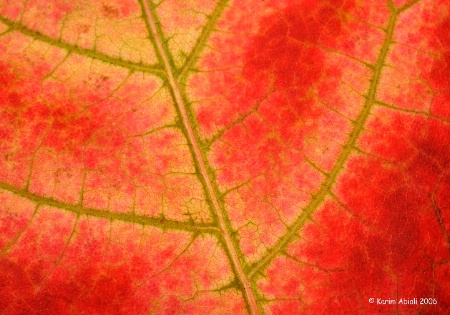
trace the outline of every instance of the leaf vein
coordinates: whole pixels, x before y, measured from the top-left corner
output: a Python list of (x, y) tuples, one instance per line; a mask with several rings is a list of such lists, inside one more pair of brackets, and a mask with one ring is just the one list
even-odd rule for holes
[(243, 263), (240, 258), (239, 249), (233, 240), (231, 227), (227, 223), (227, 217), (224, 209), (220, 206), (217, 194), (213, 186), (215, 186), (215, 179), (210, 175), (206, 160), (203, 155), (199, 145), (199, 138), (196, 134), (193, 127), (194, 123), (190, 121), (190, 118), (185, 100), (182, 94), (180, 84), (176, 77), (177, 72), (163, 38), (154, 9), (153, 3), (149, 0), (140, 0), (143, 14), (149, 34), (154, 45), (159, 59), (163, 65), (166, 73), (167, 84), (171, 91), (173, 100), (183, 128), (194, 162), (199, 173), (199, 178), (211, 203), (214, 215), (218, 221), (218, 227), (221, 231), (221, 234), (226, 250), (229, 254), (230, 262), (237, 278), (243, 287), (243, 293), (251, 314), (259, 314), (259, 310), (250, 280), (244, 272)]
[[(93, 50), (85, 48), (56, 39), (53, 38), (39, 32), (31, 29), (18, 22), (12, 21), (0, 15), (0, 21), (9, 27), (8, 32), (15, 31), (16, 31), (24, 35), (40, 41), (65, 50), (71, 53), (75, 53), (79, 55), (94, 59), (133, 71), (138, 71), (157, 75), (161, 75), (164, 73), (159, 65), (151, 65), (127, 61), (120, 58), (110, 56), (106, 54)], [(6, 32), (0, 35), (6, 34)]]
[(219, 232), (218, 228), (209, 224), (191, 224), (174, 220), (150, 217), (143, 215), (139, 215), (132, 213), (118, 213), (68, 203), (51, 198), (37, 195), (25, 190), (17, 188), (9, 184), (0, 181), (0, 189), (34, 202), (39, 206), (49, 206), (77, 214), (79, 216), (84, 215), (97, 218), (107, 219), (111, 221), (117, 221), (140, 224), (146, 226), (152, 226), (164, 229), (182, 230), (195, 232), (210, 233), (215, 234)]
[(387, 25), (385, 39), (376, 63), (374, 69), (366, 99), (361, 111), (354, 123), (354, 127), (338, 159), (317, 193), (312, 196), (312, 200), (305, 208), (301, 214), (287, 230), (287, 231), (269, 251), (258, 261), (251, 266), (249, 272), (249, 277), (254, 278), (256, 274), (266, 267), (279, 253), (285, 249), (301, 228), (305, 226), (311, 219), (313, 214), (325, 200), (330, 193), (338, 177), (344, 168), (349, 157), (353, 151), (357, 141), (364, 130), (365, 124), (376, 101), (376, 94), (382, 71), (393, 37), (397, 16), (397, 12), (392, 12)]

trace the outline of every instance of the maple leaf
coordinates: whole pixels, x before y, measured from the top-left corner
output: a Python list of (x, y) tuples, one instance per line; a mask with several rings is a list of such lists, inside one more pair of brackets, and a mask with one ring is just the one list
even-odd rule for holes
[(447, 314), (450, 309), (450, 198), (450, 5), (447, 0), (194, 1), (170, 0), (84, 1), (2, 0), (0, 10), (0, 314), (358, 314), (389, 313)]

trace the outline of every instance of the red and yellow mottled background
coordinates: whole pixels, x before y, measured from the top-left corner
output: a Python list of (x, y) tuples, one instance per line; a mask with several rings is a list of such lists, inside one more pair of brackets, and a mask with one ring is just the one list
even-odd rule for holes
[[(166, 0), (88, 1), (0, 0), (0, 314), (448, 314), (450, 305), (450, 3), (446, 0), (201, 1)], [(380, 305), (368, 299), (433, 298), (435, 305)]]

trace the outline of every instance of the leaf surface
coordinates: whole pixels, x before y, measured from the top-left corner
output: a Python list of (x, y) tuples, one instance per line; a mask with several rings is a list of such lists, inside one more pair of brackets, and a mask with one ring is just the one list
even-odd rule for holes
[[(269, 1), (62, 1), (1, 1), (0, 9), (0, 313), (5, 314), (367, 314), (446, 314), (450, 309), (450, 200), (450, 6), (446, 0), (380, 1), (329, 0)], [(431, 298), (432, 304), (420, 304), (420, 298)], [(417, 298), (417, 304), (404, 302)]]

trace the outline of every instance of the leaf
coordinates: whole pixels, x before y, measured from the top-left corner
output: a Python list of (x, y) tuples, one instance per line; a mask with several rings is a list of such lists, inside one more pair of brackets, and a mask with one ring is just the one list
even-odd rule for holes
[(0, 251), (0, 314), (370, 314), (374, 313), (445, 314), (450, 310), (450, 202), (450, 5), (445, 0), (331, 1), (149, 1), (2, 1), (0, 5)]

